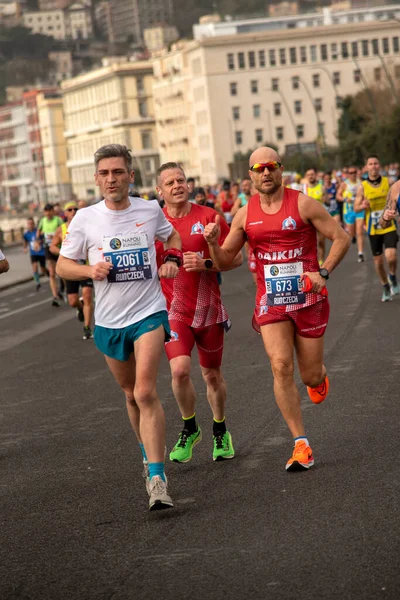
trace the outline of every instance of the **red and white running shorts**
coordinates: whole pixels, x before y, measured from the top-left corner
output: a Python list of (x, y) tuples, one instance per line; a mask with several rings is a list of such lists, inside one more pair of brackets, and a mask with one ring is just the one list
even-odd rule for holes
[(283, 321), (292, 321), (295, 326), (295, 330), (297, 335), (308, 338), (319, 338), (323, 336), (326, 330), (328, 323), (330, 311), (329, 299), (325, 299), (321, 301), (301, 309), (285, 312), (281, 312), (273, 307), (268, 307), (268, 312), (258, 318), (254, 312), (253, 319), (253, 327), (259, 333), (262, 326)]
[(200, 328), (194, 328), (182, 322), (174, 320), (169, 321), (171, 332), (171, 339), (165, 343), (165, 348), (168, 360), (181, 356), (191, 356), (192, 351), (195, 344), (197, 345), (200, 365), (205, 368), (220, 368), (222, 361), (224, 338), (224, 328), (223, 324), (215, 324), (208, 327)]

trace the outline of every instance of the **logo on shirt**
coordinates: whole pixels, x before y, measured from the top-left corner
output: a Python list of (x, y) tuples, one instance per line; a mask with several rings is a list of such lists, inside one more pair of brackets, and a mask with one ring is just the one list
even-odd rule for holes
[(255, 221), (257, 222), (252, 222), (248, 223), (249, 226), (254, 225), (261, 224), (264, 222), (262, 221)]
[(190, 235), (200, 234), (200, 235), (204, 233), (204, 226), (202, 223), (198, 222), (192, 226)]
[(109, 243), (111, 249), (114, 250), (119, 250), (121, 247), (121, 240), (117, 238), (112, 238)]
[(277, 276), (279, 273), (279, 268), (275, 265), (273, 265), (270, 269), (270, 274), (274, 276)]
[(260, 306), (259, 312), (259, 316), (261, 316), (265, 315), (268, 311), (268, 306), (266, 305), (262, 306)]
[(284, 219), (284, 220), (282, 223), (282, 230), (295, 230), (297, 227), (296, 221), (290, 216), (288, 218)]
[(146, 223), (144, 222), (140, 223), (136, 223), (136, 227), (140, 228), (142, 226)]

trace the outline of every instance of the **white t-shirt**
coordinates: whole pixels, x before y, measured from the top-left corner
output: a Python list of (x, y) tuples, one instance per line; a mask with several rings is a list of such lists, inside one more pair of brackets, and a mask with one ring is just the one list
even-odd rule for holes
[(5, 256), (0, 248), (0, 260), (5, 260)]
[(88, 259), (89, 264), (93, 265), (100, 261), (109, 261), (115, 266), (106, 280), (93, 282), (96, 294), (95, 315), (95, 323), (100, 326), (110, 328), (122, 328), (135, 323), (161, 310), (166, 310), (166, 305), (158, 278), (155, 247), (155, 238), (165, 243), (171, 234), (172, 226), (166, 218), (157, 202), (151, 202), (136, 197), (130, 199), (131, 206), (124, 210), (111, 210), (107, 208), (104, 200), (98, 204), (79, 210), (69, 226), (67, 234), (62, 244), (60, 255), (73, 260)]

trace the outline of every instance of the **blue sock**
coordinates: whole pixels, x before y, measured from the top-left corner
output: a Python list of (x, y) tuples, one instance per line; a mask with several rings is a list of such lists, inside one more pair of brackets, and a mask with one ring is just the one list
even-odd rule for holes
[(297, 442), (304, 441), (308, 447), (309, 445), (309, 444), (308, 440), (306, 436), (301, 436), (294, 438), (295, 445)]
[(160, 476), (163, 481), (165, 482), (164, 463), (165, 462), (157, 462), (155, 463), (148, 463), (149, 471), (149, 477), (150, 481), (154, 476)]
[(41, 283), (40, 282), (40, 280), (39, 273), (34, 273), (33, 276), (34, 280), (36, 283), (37, 284)]
[(142, 454), (143, 460), (147, 462), (147, 458), (146, 451), (145, 451), (143, 443), (139, 443), (139, 446)]

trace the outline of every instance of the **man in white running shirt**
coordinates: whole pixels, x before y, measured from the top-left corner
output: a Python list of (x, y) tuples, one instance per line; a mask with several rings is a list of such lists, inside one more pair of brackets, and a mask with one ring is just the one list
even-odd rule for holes
[(0, 274), (8, 271), (10, 267), (9, 268), (9, 264), (4, 254), (0, 248)]
[[(70, 224), (61, 248), (57, 269), (58, 276), (70, 280), (93, 279), (96, 295), (94, 340), (97, 347), (104, 354), (107, 364), (115, 379), (125, 393), (128, 415), (142, 451), (150, 511), (172, 507), (173, 503), (168, 493), (164, 467), (165, 439), (165, 415), (156, 391), (157, 371), (165, 340), (170, 334), (166, 305), (158, 277), (174, 278), (177, 274), (182, 260), (180, 236), (165, 217), (158, 203), (129, 197), (129, 184), (134, 182), (131, 153), (125, 146), (111, 144), (101, 147), (95, 154), (95, 179), (104, 199), (101, 203), (79, 210)], [(163, 263), (157, 272), (155, 239), (164, 243)], [(81, 259), (88, 259), (88, 265), (76, 264)]]

